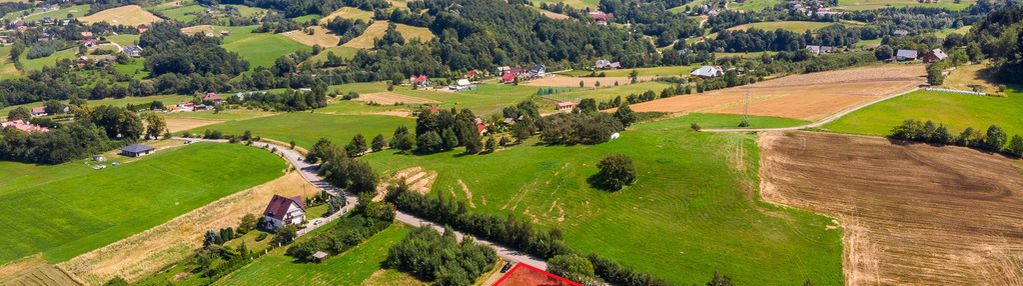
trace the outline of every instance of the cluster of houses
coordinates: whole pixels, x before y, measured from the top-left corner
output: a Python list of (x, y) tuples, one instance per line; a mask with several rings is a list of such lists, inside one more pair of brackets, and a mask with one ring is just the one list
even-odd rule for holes
[(516, 79), (521, 80), (530, 80), (539, 78), (543, 78), (547, 76), (546, 69), (544, 65), (537, 64), (532, 66), (531, 68), (527, 70), (520, 67), (501, 66), (496, 69), (496, 73), (501, 75), (501, 82), (507, 84), (515, 83)]
[(8, 128), (8, 127), (30, 133), (35, 132), (46, 132), (50, 130), (46, 127), (41, 126), (29, 123), (22, 120), (14, 120), (12, 121), (4, 122), (0, 122), (0, 128)]
[(808, 45), (804, 48), (807, 49), (811, 53), (815, 55), (833, 53), (839, 51), (838, 48), (831, 46), (809, 45)]
[(896, 61), (915, 61), (919, 59), (925, 63), (930, 63), (940, 61), (945, 59), (948, 57), (947, 54), (940, 49), (934, 49), (928, 52), (921, 57), (917, 50), (907, 49), (900, 49), (895, 52), (894, 59)]
[(826, 2), (822, 0), (802, 0), (798, 1), (788, 1), (789, 4), (795, 12), (807, 16), (835, 16), (845, 14), (841, 11), (835, 11), (828, 7)]

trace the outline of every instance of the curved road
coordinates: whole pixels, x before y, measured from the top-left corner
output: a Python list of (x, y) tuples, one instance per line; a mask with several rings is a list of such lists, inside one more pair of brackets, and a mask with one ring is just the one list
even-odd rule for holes
[(817, 128), (834, 121), (848, 114), (874, 104), (893, 98), (900, 96), (919, 90), (919, 88), (914, 88), (904, 92), (880, 98), (840, 112), (832, 115), (822, 120), (812, 123), (800, 126), (776, 128), (748, 128), (718, 129), (702, 129), (703, 132), (749, 132), (772, 131), (788, 131), (805, 129), (810, 128)]
[[(341, 195), (345, 196), (347, 203), (343, 209), (327, 218), (313, 220), (307, 228), (299, 235), (304, 234), (337, 218), (349, 211), (357, 205), (359, 199), (355, 195), (336, 188), (327, 182), (317, 173), (318, 165), (310, 164), (304, 161), (304, 157), (300, 153), (285, 146), (263, 142), (255, 142), (254, 147), (270, 149), (274, 148), (295, 167), (303, 178), (316, 187), (333, 195)], [(524, 263), (537, 268), (546, 270), (547, 266), (545, 261), (527, 254), (484, 240), (476, 239), (476, 243), (494, 248), (499, 256), (510, 263)], [(416, 227), (429, 226), (440, 232), (445, 231), (442, 226), (397, 210), (395, 220)], [(174, 138), (179, 140), (224, 143), (228, 140), (220, 140), (189, 138)], [(464, 234), (459, 231), (455, 231), (456, 240), (462, 241)]]

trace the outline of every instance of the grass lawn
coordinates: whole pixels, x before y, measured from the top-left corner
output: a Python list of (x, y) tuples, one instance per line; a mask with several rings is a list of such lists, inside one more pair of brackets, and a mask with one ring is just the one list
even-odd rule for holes
[(747, 12), (758, 12), (763, 10), (767, 8), (771, 8), (783, 2), (779, 0), (747, 0), (742, 3), (734, 2), (730, 3), (728, 7), (731, 9), (736, 10)]
[(658, 96), (663, 89), (671, 86), (670, 84), (656, 81), (650, 81), (634, 84), (628, 84), (615, 87), (590, 88), (582, 89), (576, 91), (557, 93), (552, 95), (544, 96), (544, 98), (550, 98), (559, 101), (574, 101), (578, 99), (593, 98), (600, 102), (605, 102), (613, 99), (617, 96), (621, 96), (624, 101), (629, 94), (641, 94), (649, 90), (654, 91)]
[(532, 2), (538, 7), (540, 3), (546, 3), (550, 4), (559, 3), (563, 3), (577, 9), (582, 9), (589, 8), (595, 10), (599, 7), (599, 0), (534, 0), (530, 2)]
[(105, 38), (109, 41), (122, 45), (122, 46), (133, 45), (137, 44), (140, 38), (140, 35), (126, 34), (116, 35), (108, 36)]
[(373, 106), (361, 102), (355, 101), (340, 100), (316, 111), (319, 113), (347, 114), (351, 115), (368, 114), (383, 112), (398, 109), (409, 109), (416, 108), (416, 105), (412, 106), (406, 105), (399, 106), (389, 105)]
[(329, 47), (324, 49), (321, 53), (311, 57), (306, 61), (313, 62), (326, 62), (328, 57), (329, 52), (333, 52), (337, 56), (343, 59), (350, 59), (355, 56), (355, 55), (359, 49), (355, 48), (340, 46), (333, 47)]
[[(691, 65), (687, 66), (667, 66), (644, 68), (628, 68), (598, 71), (597, 73), (604, 72), (606, 77), (628, 77), (633, 70), (637, 70), (638, 76), (686, 76), (701, 65)], [(584, 77), (589, 75), (592, 71), (582, 70), (576, 70), (571, 72), (561, 73), (565, 75)]]
[(229, 51), (236, 52), (244, 59), (249, 61), (251, 70), (258, 66), (271, 66), (276, 59), (284, 55), (289, 54), (302, 49), (308, 49), (310, 48), (285, 36), (277, 34), (261, 33), (252, 33), (250, 29), (226, 29), (231, 31), (231, 35), (225, 38), (223, 47)]
[[(39, 166), (3, 162), (4, 173), (25, 173), (17, 178), (4, 178), (14, 183), (0, 186), (0, 205), (10, 213), (1, 224), (8, 230), (0, 234), (0, 243), (6, 247), (0, 255), (0, 264), (41, 251), (48, 261), (59, 262), (108, 244), (165, 222), (177, 216), (229, 194), (260, 184), (282, 175), (285, 165), (283, 161), (265, 151), (239, 145), (215, 144), (209, 143), (190, 146), (159, 152), (136, 161), (95, 171), (78, 161), (52, 166)], [(33, 173), (26, 173), (25, 169), (32, 169)]]
[[(190, 119), (213, 120), (228, 121), (243, 120), (272, 115), (274, 113), (257, 110), (241, 109), (227, 109), (218, 113), (210, 111), (188, 112), (184, 112), (162, 113), (163, 116), (168, 119)], [(176, 103), (177, 102), (164, 102), (168, 105)], [(191, 99), (189, 97), (184, 99)]]
[(985, 131), (991, 124), (1000, 125), (1010, 137), (1015, 134), (1023, 134), (1023, 120), (1018, 115), (1023, 113), (1023, 93), (1018, 90), (1006, 90), (1007, 97), (980, 96), (940, 92), (918, 91), (869, 106), (847, 115), (822, 127), (824, 129), (837, 132), (887, 136), (892, 128), (900, 124), (906, 119), (927, 120), (945, 124), (955, 136), (968, 126)]
[[(737, 128), (743, 117), (742, 115), (726, 114), (714, 114), (692, 113), (685, 116), (686, 120), (691, 123), (697, 123), (700, 127), (705, 129), (718, 128)], [(800, 126), (811, 123), (810, 122), (801, 120), (777, 117), (759, 116), (750, 116), (749, 119), (750, 126), (746, 128), (776, 128)], [(688, 125), (685, 127), (691, 127)]]
[(310, 21), (310, 20), (314, 20), (319, 18), (322, 16), (318, 14), (308, 14), (310, 15), (299, 16), (301, 17), (290, 18), (293, 20), (299, 23), (306, 23)]
[[(154, 101), (161, 101), (166, 105), (176, 104), (176, 102), (190, 100), (192, 96), (170, 95), (158, 95), (160, 96), (138, 97), (127, 97), (118, 99), (110, 98), (98, 100), (88, 100), (87, 102), (89, 106), (111, 105), (123, 107), (128, 104), (132, 104), (136, 105), (141, 104), (148, 104)], [(12, 109), (23, 106), (27, 108), (43, 106), (43, 102), (35, 102), (33, 103), (11, 106), (0, 109), (0, 114), (6, 114)], [(68, 100), (62, 100), (63, 103), (67, 104)]]
[(336, 144), (345, 145), (357, 134), (362, 134), (370, 141), (376, 134), (382, 134), (388, 138), (398, 126), (403, 125), (413, 129), (415, 125), (414, 119), (380, 115), (338, 115), (304, 112), (296, 112), (256, 118), (247, 120), (231, 121), (198, 128), (190, 132), (201, 134), (205, 129), (219, 130), (226, 134), (241, 134), (246, 130), (251, 130), (254, 135), (286, 142), (294, 140), (299, 147), (310, 148), (320, 138), (328, 138)]
[(240, 16), (245, 17), (250, 17), (255, 15), (259, 13), (264, 13), (268, 10), (261, 8), (242, 5), (227, 5), (225, 6), (230, 6), (236, 8), (239, 12)]
[[(386, 174), (416, 166), (439, 172), (432, 190), (461, 201), (471, 201), (470, 210), (499, 215), (512, 213), (545, 226), (562, 228), (568, 245), (584, 253), (594, 252), (681, 285), (704, 283), (717, 271), (731, 276), (738, 285), (793, 285), (809, 279), (816, 285), (839, 285), (843, 284), (841, 230), (832, 229), (831, 219), (801, 211), (776, 207), (757, 201), (759, 152), (753, 135), (688, 132), (690, 118), (681, 117), (633, 126), (618, 139), (603, 144), (588, 146), (539, 146), (533, 140), (491, 154), (460, 156), (460, 150), (424, 156), (400, 155), (390, 152), (379, 152), (363, 157), (377, 171)], [(617, 192), (593, 189), (586, 180), (598, 172), (595, 165), (603, 156), (612, 153), (622, 153), (631, 157), (638, 172), (636, 184)]]
[(388, 249), (402, 240), (413, 228), (396, 224), (371, 237), (357, 246), (337, 256), (330, 257), (321, 263), (295, 263), (293, 258), (283, 255), (286, 247), (277, 249), (213, 284), (216, 285), (361, 285), (379, 271), (397, 281), (404, 279), (412, 279), (409, 275), (392, 270), (382, 270), (381, 265), (387, 257)]
[[(38, 8), (35, 12), (30, 12), (29, 16), (25, 17), (24, 22), (31, 22), (41, 20), (47, 17), (54, 19), (66, 19), (68, 14), (72, 14), (75, 18), (84, 16), (88, 12), (90, 5), (86, 4), (84, 5), (77, 5), (52, 11), (44, 12), (39, 12)], [(8, 20), (13, 20), (17, 19), (23, 15), (21, 11), (18, 11), (9, 13), (2, 18)]]
[[(343, 46), (345, 47), (361, 49), (370, 49), (374, 48), (374, 44), (377, 39), (382, 37), (386, 31), (390, 22), (388, 21), (376, 21), (366, 29), (363, 34), (347, 42)], [(412, 26), (401, 24), (395, 24), (397, 30), (403, 37), (406, 41), (410, 41), (414, 39), (418, 39), (422, 42), (427, 42), (433, 39), (434, 36), (430, 30), (426, 28)]]
[(772, 22), (763, 22), (746, 24), (728, 28), (728, 30), (746, 30), (750, 28), (755, 28), (763, 30), (772, 31), (779, 29), (781, 29), (798, 33), (802, 33), (808, 30), (815, 30), (836, 24), (831, 22), (820, 22), (798, 21), (776, 21)]
[(961, 10), (965, 9), (976, 2), (976, 0), (963, 0), (958, 4), (950, 0), (942, 0), (938, 3), (921, 3), (915, 0), (838, 0), (838, 8), (842, 10), (869, 10), (890, 7), (923, 7), (942, 8), (952, 10)]
[(193, 20), (198, 17), (201, 13), (205, 13), (205, 8), (196, 4), (188, 5), (161, 10), (160, 11), (164, 17), (172, 20), (176, 20), (182, 22), (189, 22)]
[(7, 45), (5, 46), (0, 46), (0, 80), (14, 78), (21, 76), (21, 73), (10, 59), (10, 52), (14, 45)]
[(531, 98), (535, 95), (539, 87), (520, 85), (496, 84), (479, 84), (475, 90), (460, 92), (446, 92), (419, 90), (412, 90), (407, 87), (395, 87), (394, 92), (405, 95), (414, 96), (440, 101), (443, 103), (436, 106), (445, 109), (456, 108), (459, 110), (466, 108), (470, 109), (478, 116), (488, 115), (494, 113), (499, 113), (503, 108)]
[(332, 19), (338, 17), (355, 20), (356, 19), (361, 19), (365, 21), (368, 21), (372, 19), (375, 13), (371, 11), (362, 10), (357, 8), (351, 7), (343, 7), (335, 11), (320, 20), (320, 23), (323, 24), (328, 22)]
[(48, 56), (40, 58), (30, 59), (27, 58), (27, 52), (22, 55), (20, 59), (24, 71), (33, 71), (42, 70), (43, 67), (48, 66), (54, 66), (56, 62), (62, 59), (76, 59), (77, 48), (71, 48), (55, 52)]

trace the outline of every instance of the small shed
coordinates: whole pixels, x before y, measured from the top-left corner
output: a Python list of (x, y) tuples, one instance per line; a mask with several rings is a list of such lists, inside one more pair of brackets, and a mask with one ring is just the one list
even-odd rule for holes
[(317, 262), (321, 262), (329, 255), (325, 252), (321, 251), (318, 251), (312, 254), (312, 256), (313, 260)]
[(139, 157), (153, 153), (155, 150), (155, 148), (146, 145), (138, 144), (131, 144), (121, 149), (121, 155), (132, 157)]

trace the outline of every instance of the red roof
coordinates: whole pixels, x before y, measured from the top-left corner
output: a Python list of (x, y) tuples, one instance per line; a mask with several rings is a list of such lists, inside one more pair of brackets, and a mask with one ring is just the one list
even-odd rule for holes
[(486, 125), (482, 123), (477, 123), (477, 129), (480, 134), (484, 133), (485, 130), (486, 132)]
[(514, 82), (515, 78), (515, 74), (511, 72), (505, 72), (502, 76), (502, 81), (504, 81), (506, 83), (510, 83)]
[(478, 71), (476, 70), (471, 70), (467, 72), (465, 76), (468, 78), (474, 78), (480, 75)]
[(556, 106), (561, 107), (570, 107), (575, 106), (578, 104), (574, 102), (560, 102), (556, 104), (558, 105)]
[(532, 286), (536, 285), (553, 286), (581, 286), (582, 284), (574, 282), (562, 277), (558, 276), (523, 263), (519, 263), (493, 285), (495, 286)]
[(418, 77), (414, 77), (410, 78), (410, 81), (413, 83), (422, 83), (427, 81), (428, 79), (428, 77), (424, 75), (419, 75)]
[(0, 127), (12, 127), (19, 130), (26, 132), (36, 132), (34, 131), (43, 132), (47, 132), (48, 128), (41, 126), (35, 125), (28, 123), (21, 120), (14, 120), (16, 121), (4, 122), (0, 123)]
[(613, 13), (594, 12), (590, 14), (591, 17), (598, 20), (609, 20), (614, 17), (614, 13)]
[(426, 106), (427, 110), (432, 114), (436, 114), (439, 113), (439, 109), (437, 107), (433, 106)]
[(223, 99), (213, 92), (209, 92), (201, 98), (204, 101), (223, 101)]
[(274, 195), (264, 212), (264, 216), (269, 216), (275, 218), (279, 220), (284, 220), (284, 217), (290, 207), (291, 207), (292, 203), (297, 204), (300, 208), (304, 210), (304, 206), (301, 197), (297, 196), (290, 198), (286, 198), (278, 195)]
[(138, 28), (138, 30), (139, 34), (144, 33), (148, 31), (148, 28), (146, 27), (142, 27)]
[(35, 107), (31, 109), (31, 113), (34, 114), (39, 114), (46, 113), (45, 111), (45, 107)]

